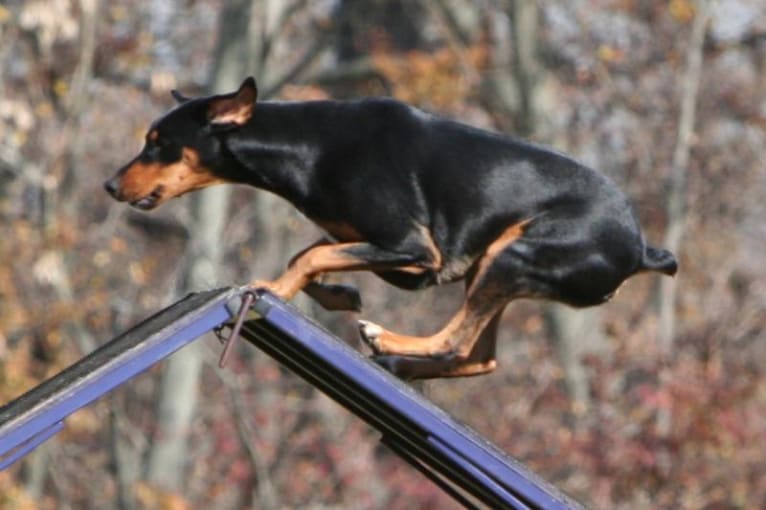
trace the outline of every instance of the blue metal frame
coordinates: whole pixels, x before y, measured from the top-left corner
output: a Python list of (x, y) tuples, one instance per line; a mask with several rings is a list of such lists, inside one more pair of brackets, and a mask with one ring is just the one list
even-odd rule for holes
[(429, 466), (431, 472), (449, 480), (493, 508), (537, 508), (554, 509), (577, 508), (578, 504), (501, 451), (478, 434), (461, 424), (407, 385), (369, 360), (288, 304), (267, 293), (259, 291), (254, 307), (262, 319), (246, 322), (241, 335), (382, 432), (385, 443), (393, 446), (395, 450), (405, 450), (411, 458)]
[[(481, 507), (523, 509), (556, 509), (579, 508), (578, 504), (424, 398), (410, 387), (373, 363), (294, 308), (265, 291), (258, 290), (250, 312), (252, 319), (244, 323), (241, 334), (246, 339), (382, 432), (384, 443), (468, 508)], [(229, 324), (249, 289), (225, 288), (190, 295), (151, 317), (15, 400), (0, 408), (0, 470), (4, 469), (60, 430), (65, 418), (207, 332)]]
[(61, 429), (61, 422), (71, 414), (105, 394), (230, 318), (230, 313), (227, 304), (240, 293), (234, 289), (224, 289), (191, 295), (143, 322), (125, 334), (106, 344), (67, 369), (0, 409), (0, 469), (3, 469)]

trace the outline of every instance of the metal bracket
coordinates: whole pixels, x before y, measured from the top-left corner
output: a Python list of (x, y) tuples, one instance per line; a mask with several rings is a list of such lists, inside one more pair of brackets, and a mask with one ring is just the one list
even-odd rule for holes
[(243, 294), (239, 310), (236, 315), (236, 319), (230, 334), (228, 338), (223, 339), (219, 328), (216, 329), (216, 333), (219, 339), (223, 341), (224, 347), (218, 365), (220, 368), (224, 368), (226, 364), (231, 351), (236, 342), (239, 337), (240, 331), (251, 307), (256, 298), (254, 291), (247, 290)]
[(0, 469), (7, 467), (60, 430), (66, 417), (110, 391), (232, 317), (225, 304), (241, 294), (241, 289), (223, 288), (189, 295), (135, 326), (130, 330), (105, 344), (66, 369), (0, 408)]

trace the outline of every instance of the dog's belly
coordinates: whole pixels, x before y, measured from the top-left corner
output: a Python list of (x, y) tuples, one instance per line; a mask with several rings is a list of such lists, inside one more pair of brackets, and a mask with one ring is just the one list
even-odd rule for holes
[(439, 283), (437, 273), (431, 270), (425, 270), (420, 273), (415, 273), (408, 271), (403, 271), (391, 270), (389, 271), (375, 271), (376, 275), (388, 283), (404, 290), (415, 290), (425, 288)]
[(477, 257), (465, 256), (454, 259), (447, 260), (437, 273), (435, 279), (437, 284), (444, 284), (463, 279), (476, 261)]
[(472, 266), (476, 262), (476, 257), (465, 257), (446, 261), (442, 267), (437, 270), (423, 269), (422, 272), (416, 273), (409, 271), (378, 271), (374, 273), (387, 282), (397, 287), (407, 290), (413, 290), (425, 288), (430, 286), (446, 284), (464, 279)]

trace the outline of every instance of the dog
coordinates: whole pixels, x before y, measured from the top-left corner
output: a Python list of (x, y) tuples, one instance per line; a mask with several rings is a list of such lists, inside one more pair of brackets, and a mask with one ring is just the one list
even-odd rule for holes
[(408, 379), (468, 376), (488, 373), (496, 368), (495, 345), (500, 314), (511, 300), (528, 297), (551, 300), (582, 308), (607, 302), (628, 277), (648, 270), (674, 276), (678, 267), (673, 253), (647, 245), (628, 199), (608, 178), (565, 155), (531, 143), (435, 116), (393, 99), (373, 98), (351, 101), (257, 102), (257, 84), (251, 76), (233, 93), (190, 99), (173, 90), (178, 105), (150, 125), (142, 152), (104, 183), (106, 191), (118, 200), (147, 211), (172, 198), (219, 183), (248, 184), (282, 196), (329, 235), (295, 256), (279, 279), (252, 283), (288, 301), (301, 289), (330, 309), (359, 309), (359, 296), (352, 287), (324, 285), (320, 280), (325, 272), (370, 271), (397, 287), (411, 290), (465, 279), (465, 297), (462, 306), (440, 331), (431, 336), (415, 337), (393, 332), (371, 322), (359, 321), (361, 338), (371, 348), (375, 360), (393, 373)]

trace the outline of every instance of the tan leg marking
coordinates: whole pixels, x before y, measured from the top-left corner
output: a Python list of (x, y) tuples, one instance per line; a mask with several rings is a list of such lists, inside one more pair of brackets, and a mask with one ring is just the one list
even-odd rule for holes
[(472, 279), (473, 285), (469, 286), (467, 293), (470, 294), (473, 290), (473, 286), (477, 285), (482, 281), (487, 270), (501, 252), (509, 245), (521, 237), (524, 232), (524, 228), (532, 219), (528, 219), (510, 226), (496, 239), (489, 245), (480, 259), (477, 264), (475, 274)]
[(482, 375), (489, 373), (495, 370), (497, 366), (497, 362), (494, 359), (486, 362), (465, 363), (456, 365), (455, 367), (446, 369), (438, 374), (438, 377), (462, 377)]
[(416, 223), (416, 227), (420, 232), (424, 242), (431, 256), (430, 269), (437, 271), (441, 270), (443, 266), (443, 256), (435, 241), (429, 228), (424, 225)]
[(495, 358), (498, 329), (503, 310), (501, 308), (494, 316), (480, 334), (479, 337), (465, 362), (442, 372), (439, 377), (461, 377), (479, 375), (485, 374), (494, 371), (497, 366)]
[(292, 299), (296, 293), (322, 274), (328, 272), (369, 270), (370, 271), (389, 269), (408, 272), (421, 272), (425, 269), (415, 265), (396, 266), (389, 263), (365, 260), (349, 253), (345, 250), (355, 247), (369, 247), (367, 243), (355, 242), (332, 244), (326, 244), (320, 241), (297, 255), (292, 259), (287, 269), (280, 277), (273, 281), (264, 281), (258, 280), (251, 283), (252, 287), (266, 288), (276, 295), (285, 300)]
[[(431, 336), (421, 337), (398, 334), (387, 330), (373, 323), (360, 320), (360, 331), (364, 339), (376, 354), (431, 357), (437, 357), (449, 354), (465, 361), (486, 361), (494, 358), (497, 321), (509, 298), (503, 298), (488, 304), (482, 304), (480, 309), (470, 300), (466, 301), (443, 329)], [(482, 334), (487, 329), (487, 336)]]
[(494, 241), (489, 246), (470, 272), (467, 282), (466, 299), (459, 310), (441, 330), (432, 336), (420, 337), (397, 334), (372, 323), (360, 320), (360, 332), (363, 340), (380, 356), (422, 357), (423, 361), (403, 360), (404, 373), (411, 372), (411, 376), (418, 378), (469, 376), (490, 372), (496, 368), (495, 353), (497, 328), (502, 311), (510, 300), (514, 297), (512, 288), (505, 288), (503, 282), (488, 281), (487, 276), (489, 269), (501, 253), (512, 243), (523, 235), (525, 226), (530, 219), (510, 226)]
[(498, 326), (502, 311), (502, 306), (490, 320), (484, 329), (473, 342), (473, 347), (467, 356), (462, 353), (451, 351), (446, 355), (430, 357), (418, 356), (403, 356), (398, 354), (382, 355), (378, 359), (382, 364), (399, 375), (411, 379), (425, 379), (441, 377), (460, 377), (471, 376), (489, 373), (496, 368), (495, 353)]
[(291, 300), (294, 295), (322, 273), (333, 271), (356, 270), (368, 269), (372, 264), (344, 252), (343, 250), (360, 243), (324, 244), (320, 242), (300, 253), (292, 260), (287, 270), (274, 281), (264, 281), (258, 280), (251, 283), (252, 287), (265, 288), (284, 300)]
[(466, 299), (463, 305), (442, 330), (429, 337), (418, 337), (393, 333), (375, 324), (360, 320), (360, 330), (363, 337), (374, 351), (379, 354), (390, 354), (412, 356), (432, 357), (449, 352), (454, 353), (461, 357), (468, 357), (481, 333), (498, 311), (503, 309), (510, 297), (498, 298), (504, 292), (498, 292), (498, 286), (484, 280), (488, 269), (497, 257), (505, 248), (523, 235), (523, 227), (531, 220), (526, 220), (510, 226), (488, 246), (485, 252), (476, 264), (476, 268), (467, 284)]

